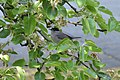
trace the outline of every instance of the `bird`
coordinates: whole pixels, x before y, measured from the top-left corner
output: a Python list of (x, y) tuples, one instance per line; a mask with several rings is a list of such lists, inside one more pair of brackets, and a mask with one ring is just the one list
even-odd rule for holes
[(72, 40), (73, 39), (82, 38), (80, 37), (73, 37), (66, 34), (61, 31), (57, 28), (52, 28), (50, 29), (51, 31), (51, 38), (52, 38), (54, 42), (58, 43), (60, 41), (65, 38), (68, 38)]

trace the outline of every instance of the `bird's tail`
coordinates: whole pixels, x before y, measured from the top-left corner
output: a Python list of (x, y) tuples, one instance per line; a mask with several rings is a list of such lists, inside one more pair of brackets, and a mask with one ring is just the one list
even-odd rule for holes
[(71, 37), (71, 39), (78, 39), (82, 37), (80, 37)]

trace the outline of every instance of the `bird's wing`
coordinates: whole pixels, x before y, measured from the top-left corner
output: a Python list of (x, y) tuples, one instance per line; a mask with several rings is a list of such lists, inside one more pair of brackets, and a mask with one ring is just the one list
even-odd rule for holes
[(69, 38), (69, 36), (61, 32), (60, 32), (57, 34), (55, 35), (60, 39)]

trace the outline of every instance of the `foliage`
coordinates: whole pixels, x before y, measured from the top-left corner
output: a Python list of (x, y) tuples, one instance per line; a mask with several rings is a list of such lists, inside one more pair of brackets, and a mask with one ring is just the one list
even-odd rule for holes
[(18, 67), (14, 67), (6, 69), (1, 68), (0, 71), (0, 80), (25, 80), (25, 72), (21, 67), (17, 66)]
[[(22, 70), (20, 67), (27, 65), (31, 68), (36, 68), (37, 72), (35, 73), (34, 78), (36, 80), (45, 80), (46, 76), (46, 74), (52, 75), (55, 79), (56, 80), (88, 80), (92, 79), (105, 80), (111, 80), (110, 76), (100, 70), (106, 65), (102, 63), (96, 55), (102, 51), (92, 40), (85, 40), (83, 44), (77, 41), (69, 40), (71, 39), (66, 38), (62, 40), (58, 43), (55, 43), (51, 38), (51, 34), (48, 33), (48, 29), (53, 28), (59, 28), (61, 31), (61, 28), (68, 25), (69, 24), (71, 24), (76, 27), (76, 26), (81, 27), (82, 31), (83, 29), (84, 34), (90, 34), (97, 38), (99, 37), (100, 32), (104, 32), (106, 35), (108, 32), (115, 31), (120, 31), (120, 24), (113, 16), (112, 12), (103, 6), (100, 5), (99, 1), (95, 0), (39, 0), (35, 1), (29, 0), (0, 0), (1, 5), (0, 10), (2, 11), (4, 15), (3, 19), (0, 20), (0, 27), (1, 29), (0, 34), (0, 38), (7, 38), (9, 35), (12, 39), (6, 43), (0, 44), (0, 58), (2, 62), (3, 60), (4, 65), (2, 65), (8, 67), (8, 63), (10, 59), (9, 55), (12, 54), (18, 54), (16, 52), (10, 49), (4, 51), (4, 47), (8, 45), (12, 41), (15, 45), (20, 44), (21, 46), (25, 46), (28, 48), (29, 56), (29, 62), (27, 63), (24, 59), (20, 59), (16, 61), (11, 65), (14, 66), (19, 66), (19, 67), (14, 68), (18, 70)], [(2, 75), (0, 75), (0, 79), (6, 78), (3, 80), (25, 80), (24, 76), (24, 72), (20, 71), (19, 75), (19, 79), (14, 75), (16, 70), (12, 70), (10, 69), (12, 68), (4, 70), (0, 70)], [(110, 16), (108, 22), (102, 17), (101, 12), (106, 14)], [(69, 20), (73, 18), (77, 18), (78, 20), (77, 22), (73, 22)], [(76, 3), (77, 4), (79, 9), (76, 9), (72, 4), (72, 3)], [(72, 9), (68, 9), (64, 6), (67, 5)], [(6, 70), (10, 72), (6, 74)], [(43, 36), (44, 40), (40, 37)], [(46, 55), (48, 56), (43, 56)]]

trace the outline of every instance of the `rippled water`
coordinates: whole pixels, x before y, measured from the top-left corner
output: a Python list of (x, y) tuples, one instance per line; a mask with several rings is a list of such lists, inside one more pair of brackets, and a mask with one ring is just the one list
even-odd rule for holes
[[(95, 41), (97, 45), (101, 47), (104, 50), (102, 51), (106, 54), (101, 54), (100, 56), (101, 60), (105, 63), (107, 63), (107, 67), (106, 65), (107, 68), (114, 67), (119, 67), (120, 65), (120, 48), (119, 50), (120, 46), (120, 33), (116, 32), (113, 32), (109, 33), (106, 35), (102, 33), (101, 34), (99, 38), (95, 38), (90, 35), (84, 35), (80, 28), (81, 27), (74, 27), (74, 28), (71, 26), (68, 27), (70, 28), (67, 27), (63, 29), (64, 32), (70, 35), (75, 36), (81, 36), (88, 39), (93, 39), (93, 41)], [(120, 20), (120, 10), (119, 12), (120, 6), (120, 0), (99, 0), (101, 1), (101, 5), (104, 5), (112, 11), (117, 20)], [(19, 52), (19, 54), (17, 55), (11, 55), (11, 60), (10, 64), (15, 60), (19, 58), (26, 58), (24, 59), (28, 60), (27, 56), (28, 56), (27, 48), (25, 47), (20, 47), (20, 45), (13, 45), (12, 43), (7, 47), (6, 48), (6, 49), (9, 48), (15, 49), (14, 50)], [(5, 42), (11, 38), (6, 38), (8, 39), (0, 39), (0, 42)], [(108, 16), (103, 14), (104, 17), (107, 18), (108, 18)], [(0, 17), (2, 16), (2, 13), (0, 13), (1, 14)]]

